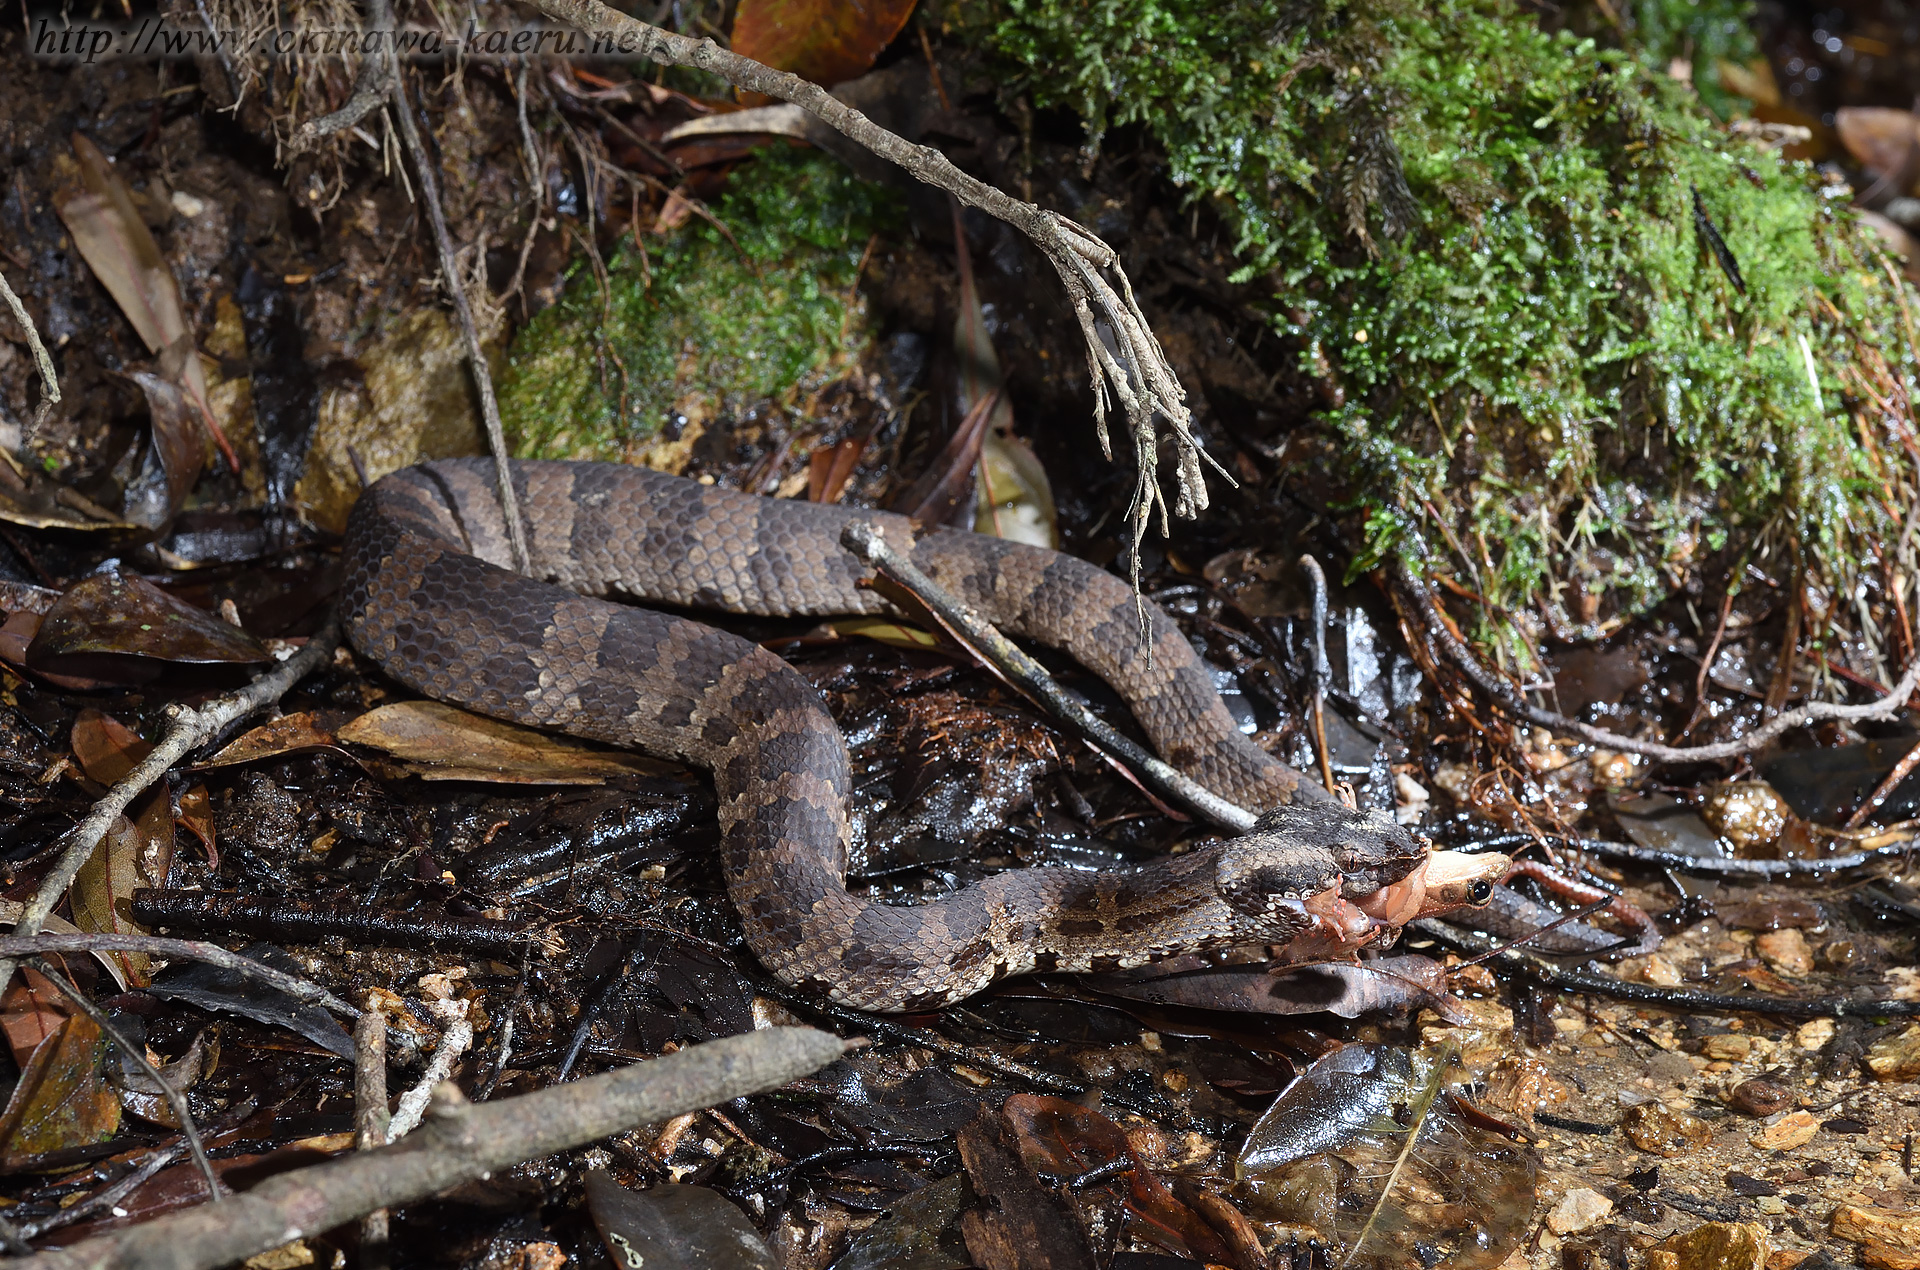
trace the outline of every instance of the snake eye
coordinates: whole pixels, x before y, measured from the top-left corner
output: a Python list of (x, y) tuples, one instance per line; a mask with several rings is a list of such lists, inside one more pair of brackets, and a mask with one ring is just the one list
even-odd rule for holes
[(1469, 904), (1476, 906), (1483, 905), (1489, 902), (1493, 893), (1493, 884), (1482, 878), (1472, 883), (1469, 890)]

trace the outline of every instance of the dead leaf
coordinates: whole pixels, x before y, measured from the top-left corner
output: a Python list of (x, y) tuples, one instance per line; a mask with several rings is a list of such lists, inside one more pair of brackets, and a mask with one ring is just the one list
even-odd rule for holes
[(1861, 165), (1878, 175), (1904, 174), (1903, 184), (1911, 182), (1915, 174), (1913, 165), (1920, 164), (1920, 120), (1910, 111), (1877, 107), (1849, 107), (1836, 110), (1834, 126), (1844, 147)]
[(143, 390), (149, 408), (150, 442), (146, 463), (126, 489), (123, 505), (124, 518), (159, 533), (173, 521), (200, 476), (205, 463), (204, 431), (180, 386), (149, 372), (139, 371), (128, 376)]
[(0, 1167), (15, 1168), (49, 1152), (105, 1141), (117, 1131), (122, 1113), (119, 1100), (103, 1076), (106, 1040), (99, 1026), (84, 1014), (74, 1014), (33, 1051), (0, 1118)]
[(975, 532), (1050, 549), (1059, 548), (1057, 512), (1046, 471), (1027, 442), (1008, 431), (990, 428), (982, 439), (978, 471), (978, 499), (974, 524)]
[(73, 1011), (71, 1003), (38, 971), (29, 966), (23, 968), (5, 992), (4, 1009), (0, 1011), (0, 1024), (17, 1066), (24, 1068), (35, 1051), (56, 1032)]
[(285, 715), (247, 731), (209, 758), (195, 765), (195, 770), (204, 770), (249, 763), (296, 753), (328, 751), (352, 758), (338, 743), (332, 727), (348, 718), (344, 712), (327, 711), (332, 718), (323, 720), (320, 713), (303, 711)]
[[(181, 1128), (180, 1122), (167, 1095), (145, 1072), (122, 1054), (117, 1053), (107, 1072), (109, 1081), (118, 1088), (123, 1109), (143, 1119), (173, 1129)], [(169, 1087), (180, 1094), (190, 1091), (218, 1065), (219, 1047), (216, 1030), (207, 1027), (196, 1034), (186, 1053), (171, 1063), (162, 1062), (150, 1049), (146, 1056)]]
[(1904, 227), (1880, 214), (1856, 208), (1855, 213), (1862, 222), (1874, 230), (1880, 237), (1890, 252), (1901, 260), (1903, 274), (1910, 281), (1920, 285), (1920, 242)]
[(197, 784), (181, 794), (177, 802), (176, 824), (185, 828), (199, 840), (206, 853), (210, 866), (217, 871), (220, 862), (208, 788), (203, 784)]
[[(143, 887), (163, 886), (172, 851), (172, 822), (170, 812), (162, 809), (158, 815), (143, 815), (138, 823), (123, 816), (117, 817), (97, 849), (76, 875), (68, 893), (76, 927), (91, 933), (144, 934), (149, 933), (130, 918), (132, 892)], [(152, 962), (145, 953), (115, 952), (110, 955), (120, 963), (130, 984), (146, 987), (152, 979)]]
[(164, 662), (199, 664), (259, 664), (273, 659), (253, 637), (213, 615), (179, 600), (136, 575), (109, 570), (87, 577), (70, 588), (45, 616), (27, 652), (27, 664), (37, 672), (82, 674), (123, 683), (148, 681), (158, 676)]
[(1763, 56), (1744, 66), (1725, 60), (1717, 61), (1716, 66), (1720, 86), (1727, 91), (1765, 106), (1779, 106), (1781, 102), (1779, 90), (1769, 62)]
[(615, 775), (668, 770), (659, 763), (636, 754), (594, 746), (488, 718), (434, 701), (409, 701), (382, 706), (351, 721), (336, 732), (340, 741), (374, 748), (415, 766), (413, 774), (430, 781), (454, 780), (514, 784), (596, 785)]
[(131, 192), (96, 143), (77, 131), (71, 138), (78, 169), (63, 173), (67, 178), (54, 198), (57, 211), (90, 269), (118, 304), (150, 351), (175, 365), (162, 365), (176, 379), (235, 472), (240, 471), (238, 461), (212, 413), (204, 375), (174, 277), (132, 199)]
[(882, 618), (870, 617), (845, 617), (833, 619), (829, 627), (839, 636), (867, 638), (896, 647), (912, 650), (939, 650), (943, 644), (937, 636), (923, 629)]
[(1458, 1114), (1449, 1093), (1467, 1077), (1453, 1049), (1413, 1052), (1395, 1046), (1347, 1045), (1317, 1060), (1278, 1098), (1250, 1132), (1235, 1167), (1244, 1187), (1265, 1218), (1312, 1229), (1333, 1246), (1330, 1265), (1372, 1269), (1440, 1261), (1459, 1270), (1490, 1270), (1502, 1263), (1526, 1233), (1533, 1208), (1537, 1162), (1529, 1150), (1515, 1145), (1474, 1117)]
[[(105, 952), (94, 952), (93, 957), (113, 978), (122, 991), (127, 991), (130, 986), (120, 965), (113, 959), (113, 955)], [(59, 915), (49, 915), (43, 920), (42, 930), (47, 933), (72, 934), (86, 933)], [(0, 923), (10, 927), (19, 920), (20, 915), (25, 909), (22, 901), (0, 899)], [(50, 958), (59, 959), (62, 954), (47, 954)], [(25, 972), (29, 974), (37, 973), (28, 968)], [(12, 1000), (10, 995), (7, 999), (10, 1005)]]
[(846, 486), (870, 440), (870, 434), (846, 439), (832, 446), (820, 446), (809, 456), (807, 495), (809, 501), (820, 503), (838, 503)]
[(871, 0), (859, 5), (836, 0), (742, 0), (736, 11), (731, 34), (732, 51), (828, 87), (865, 73), (905, 24), (914, 7), (914, 0)]
[(79, 713), (70, 732), (70, 742), (76, 758), (88, 777), (104, 785), (111, 786), (127, 776), (152, 750), (152, 745), (118, 720), (89, 706)]
[(1057, 1177), (1074, 1177), (1114, 1160), (1127, 1159), (1128, 1211), (1139, 1235), (1179, 1256), (1191, 1256), (1209, 1262), (1236, 1266), (1240, 1270), (1256, 1270), (1238, 1261), (1208, 1223), (1197, 1213), (1176, 1198), (1139, 1157), (1122, 1128), (1104, 1115), (1060, 1098), (1020, 1093), (1007, 1099), (1001, 1113), (1029, 1170)]

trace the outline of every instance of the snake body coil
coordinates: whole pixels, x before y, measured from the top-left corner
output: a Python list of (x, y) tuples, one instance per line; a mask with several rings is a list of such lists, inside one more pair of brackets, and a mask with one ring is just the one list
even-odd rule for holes
[[(923, 1010), (961, 999), (1001, 977), (1037, 970), (1106, 970), (1231, 944), (1280, 944), (1317, 931), (1349, 944), (1365, 941), (1375, 924), (1352, 905), (1400, 881), (1425, 860), (1425, 849), (1386, 818), (1347, 811), (1241, 735), (1188, 642), (1158, 609), (1148, 608), (1149, 658), (1132, 592), (1119, 579), (1068, 555), (949, 529), (921, 535), (901, 516), (755, 497), (617, 464), (516, 461), (512, 473), (527, 525), (533, 577), (512, 573), (489, 460), (449, 460), (407, 469), (376, 483), (357, 504), (347, 533), (345, 611), (351, 644), (409, 688), (492, 716), (684, 760), (711, 770), (718, 798), (726, 879), (752, 951), (779, 979), (862, 1009)], [(1247, 836), (1128, 872), (1104, 874), (1041, 868), (1004, 872), (923, 904), (889, 906), (850, 894), (844, 886), (851, 768), (844, 742), (815, 689), (785, 662), (752, 642), (688, 619), (609, 601), (628, 600), (769, 616), (889, 613), (838, 538), (854, 516), (872, 520), (925, 571), (1006, 631), (1066, 652), (1113, 685), (1166, 760), (1241, 805), (1274, 808)]]

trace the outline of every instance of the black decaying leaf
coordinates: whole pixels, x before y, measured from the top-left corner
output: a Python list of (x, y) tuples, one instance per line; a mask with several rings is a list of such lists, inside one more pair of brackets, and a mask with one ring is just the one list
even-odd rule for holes
[(1721, 268), (1737, 291), (1744, 296), (1746, 287), (1736, 259), (1705, 208), (1698, 187), (1693, 187), (1691, 191), (1694, 220), (1697, 233), (1705, 240)]

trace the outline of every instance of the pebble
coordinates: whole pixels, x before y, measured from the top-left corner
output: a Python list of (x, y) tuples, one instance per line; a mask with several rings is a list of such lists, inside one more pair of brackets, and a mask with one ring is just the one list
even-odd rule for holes
[(1819, 1122), (1812, 1113), (1803, 1110), (1788, 1113), (1773, 1123), (1765, 1126), (1749, 1137), (1749, 1144), (1759, 1150), (1785, 1151), (1795, 1149), (1808, 1143), (1818, 1131)]
[(1710, 1060), (1736, 1063), (1744, 1061), (1753, 1053), (1754, 1038), (1737, 1032), (1707, 1037), (1701, 1052)]
[(1568, 1192), (1549, 1213), (1546, 1219), (1547, 1227), (1556, 1234), (1565, 1235), (1583, 1231), (1597, 1224), (1611, 1213), (1614, 1207), (1613, 1201), (1597, 1191), (1587, 1188), (1578, 1188)]
[(1881, 1038), (1868, 1048), (1865, 1063), (1879, 1081), (1893, 1083), (1920, 1079), (1920, 1025), (1914, 1025), (1897, 1035)]
[(1668, 1239), (1649, 1252), (1646, 1270), (1765, 1270), (1772, 1250), (1767, 1236), (1759, 1226), (1748, 1223), (1712, 1222)]
[(1920, 1270), (1920, 1212), (1890, 1213), (1843, 1204), (1833, 1214), (1831, 1229), (1836, 1238), (1863, 1245), (1864, 1264), (1877, 1270)]
[(1760, 933), (1755, 940), (1756, 952), (1769, 967), (1783, 976), (1791, 978), (1804, 977), (1813, 970), (1813, 952), (1803, 933), (1796, 927)]
[(1628, 1139), (1641, 1150), (1668, 1157), (1679, 1156), (1703, 1145), (1712, 1138), (1712, 1130), (1704, 1121), (1687, 1113), (1674, 1110), (1658, 1103), (1651, 1103), (1631, 1108), (1623, 1115), (1622, 1124)]
[(1707, 823), (1733, 844), (1741, 856), (1755, 855), (1774, 845), (1786, 827), (1791, 813), (1786, 803), (1770, 785), (1763, 781), (1725, 782), (1714, 787), (1700, 813)]
[(1669, 958), (1657, 953), (1646, 956), (1640, 968), (1642, 977), (1649, 984), (1665, 987), (1680, 987), (1683, 983), (1683, 978), (1679, 970)]
[(1763, 1118), (1788, 1108), (1795, 1100), (1795, 1095), (1788, 1089), (1772, 1081), (1758, 1078), (1744, 1081), (1735, 1086), (1729, 1094), (1729, 1102), (1737, 1110), (1749, 1116)]
[(1567, 1086), (1551, 1074), (1546, 1064), (1532, 1057), (1510, 1056), (1497, 1062), (1487, 1076), (1485, 1101), (1495, 1107), (1519, 1116), (1530, 1122), (1537, 1110), (1566, 1105), (1571, 1093)]
[(1836, 1032), (1836, 1025), (1832, 1019), (1821, 1018), (1808, 1021), (1795, 1032), (1795, 1042), (1803, 1050), (1816, 1051), (1825, 1047), (1833, 1038)]

